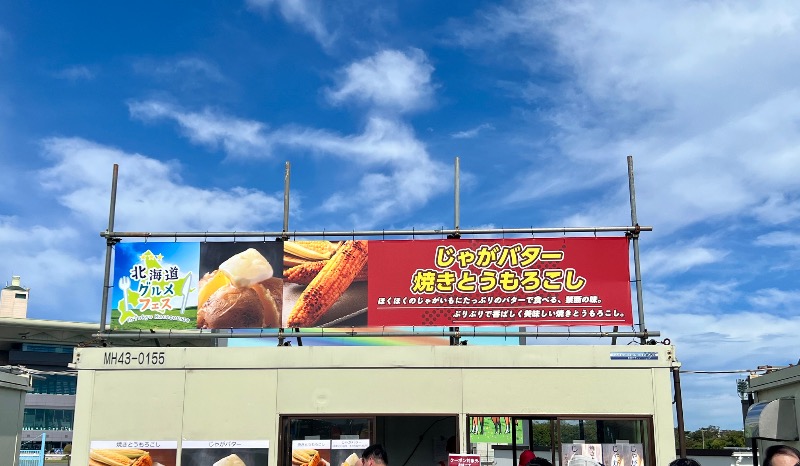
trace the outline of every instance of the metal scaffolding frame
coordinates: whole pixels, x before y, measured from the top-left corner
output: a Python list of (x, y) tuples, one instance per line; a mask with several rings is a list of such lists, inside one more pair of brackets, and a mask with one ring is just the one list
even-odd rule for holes
[[(455, 157), (455, 168), (454, 229), (398, 230), (306, 231), (293, 231), (289, 229), (289, 206), (290, 162), (285, 163), (283, 229), (279, 231), (215, 232), (151, 232), (115, 231), (114, 226), (119, 166), (114, 164), (113, 169), (108, 228), (99, 235), (106, 239), (106, 257), (99, 329), (95, 337), (101, 340), (112, 339), (167, 339), (178, 337), (183, 340), (195, 339), (242, 338), (277, 338), (280, 345), (286, 337), (374, 337), (387, 336), (421, 337), (440, 336), (449, 337), (452, 345), (460, 344), (460, 338), (467, 336), (482, 337), (512, 336), (516, 337), (603, 338), (609, 337), (615, 345), (617, 338), (638, 338), (641, 344), (654, 343), (649, 337), (660, 336), (660, 332), (648, 330), (645, 325), (638, 240), (641, 232), (652, 231), (652, 226), (640, 226), (637, 219), (632, 156), (627, 156), (630, 199), (631, 226), (544, 227), (464, 229), (460, 228), (460, 159)], [(147, 333), (132, 331), (107, 331), (106, 326), (110, 284), (111, 263), (114, 246), (124, 238), (171, 238), (176, 241), (180, 238), (192, 238), (204, 240), (211, 238), (258, 238), (281, 241), (305, 237), (339, 238), (407, 236), (411, 237), (438, 236), (455, 239), (465, 235), (506, 235), (510, 234), (529, 235), (607, 234), (624, 233), (631, 241), (633, 249), (638, 322), (630, 332), (620, 331), (616, 325), (612, 331), (557, 332), (547, 331), (529, 331), (523, 326), (516, 332), (502, 332), (481, 330), (463, 331), (456, 326), (440, 332), (418, 331), (330, 330), (279, 329), (266, 332), (225, 332), (204, 330), (161, 331), (151, 330)]]

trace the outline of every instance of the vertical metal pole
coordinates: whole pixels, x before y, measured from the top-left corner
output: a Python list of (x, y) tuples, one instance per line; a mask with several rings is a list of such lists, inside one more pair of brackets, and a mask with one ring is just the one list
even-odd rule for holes
[[(447, 236), (451, 239), (456, 239), (460, 238), (459, 228), (460, 230), (460, 157), (455, 157), (454, 176), (454, 227), (455, 233)], [(460, 344), (460, 339), (458, 335), (450, 335), (449, 340), (451, 346)], [(458, 332), (459, 328), (457, 327), (451, 327), (448, 329), (452, 332)]]
[(455, 161), (455, 168), (454, 191), (454, 228), (457, 235), (460, 228), (460, 158), (456, 156)]
[(679, 450), (680, 458), (686, 458), (686, 447), (684, 423), (682, 404), (681, 386), (680, 383), (679, 367), (672, 367), (674, 384), (676, 413), (677, 421)]
[(285, 176), (284, 181), (285, 185), (284, 190), (284, 206), (283, 229), (283, 238), (284, 240), (288, 239), (289, 208), (290, 182), (290, 162), (287, 161), (285, 164)]
[[(111, 258), (114, 244), (116, 244), (117, 239), (107, 236), (106, 241), (107, 245), (106, 250), (104, 279), (101, 308), (101, 316), (99, 326), (99, 333), (104, 333), (106, 325), (108, 300), (109, 296), (111, 265)], [(115, 209), (117, 189), (118, 171), (118, 164), (113, 164), (113, 170), (108, 228), (106, 232), (108, 234), (113, 233), (114, 229)]]
[[(633, 160), (632, 156), (627, 156), (628, 172), (632, 226), (637, 227), (631, 234), (634, 256), (635, 279), (640, 332), (645, 332), (646, 330), (644, 315), (644, 309), (642, 289), (641, 272), (639, 253), (639, 235), (635, 193), (633, 165)], [(642, 345), (646, 342), (646, 337), (644, 334), (641, 338)]]

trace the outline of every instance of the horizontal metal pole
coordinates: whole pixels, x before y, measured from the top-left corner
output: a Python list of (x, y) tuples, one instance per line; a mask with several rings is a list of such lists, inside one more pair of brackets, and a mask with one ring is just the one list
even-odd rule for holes
[(232, 238), (242, 237), (265, 238), (300, 237), (362, 237), (407, 236), (466, 235), (499, 234), (557, 234), (580, 233), (609, 233), (614, 232), (637, 233), (641, 231), (652, 231), (653, 226), (607, 226), (605, 227), (565, 227), (543, 228), (508, 228), (486, 229), (444, 229), (422, 230), (379, 230), (347, 231), (305, 231), (283, 232), (267, 231), (255, 232), (116, 232), (102, 231), (99, 236), (106, 238)]
[(163, 331), (123, 332), (100, 333), (93, 335), (97, 339), (168, 339), (172, 338), (183, 339), (234, 338), (285, 338), (308, 337), (452, 337), (517, 337), (521, 336), (534, 337), (586, 338), (591, 337), (645, 338), (660, 336), (660, 331), (630, 332), (601, 332), (561, 332), (511, 331), (507, 332), (499, 331), (455, 331), (445, 330), (434, 332), (406, 331), (391, 332), (348, 330), (339, 331), (327, 330), (317, 330), (293, 332), (288, 331), (278, 332), (273, 331), (257, 333), (253, 332), (237, 333), (230, 331), (221, 330), (216, 333), (209, 332), (175, 331), (167, 332)]

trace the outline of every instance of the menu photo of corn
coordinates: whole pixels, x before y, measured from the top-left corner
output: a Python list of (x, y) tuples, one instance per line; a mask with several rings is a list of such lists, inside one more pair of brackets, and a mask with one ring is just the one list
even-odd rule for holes
[(294, 449), (292, 452), (292, 466), (330, 466), (330, 463), (326, 459), (322, 458), (319, 451), (314, 449)]
[(353, 239), (339, 242), (323, 241), (285, 241), (284, 246), (284, 267), (283, 326), (296, 328), (365, 326), (367, 322), (367, 283), (368, 241)]
[(89, 466), (154, 466), (154, 463), (149, 452), (141, 449), (91, 449), (89, 455)]

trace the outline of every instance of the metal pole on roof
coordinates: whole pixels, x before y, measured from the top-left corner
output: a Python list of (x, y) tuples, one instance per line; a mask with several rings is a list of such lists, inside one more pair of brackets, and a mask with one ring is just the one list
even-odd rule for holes
[(680, 458), (686, 458), (686, 444), (684, 423), (681, 386), (680, 382), (679, 367), (677, 366), (672, 368), (674, 388), (674, 399), (676, 412), (678, 444), (679, 444), (679, 452)]
[[(105, 332), (107, 313), (108, 298), (110, 285), (111, 262), (111, 258), (113, 251), (113, 246), (118, 242), (117, 238), (106, 236), (106, 251), (104, 275), (104, 279), (101, 304), (101, 316), (99, 326), (100, 333)], [(111, 192), (108, 228), (106, 232), (109, 233), (114, 231), (115, 208), (116, 200), (118, 173), (119, 165), (114, 163), (113, 168)]]
[[(186, 330), (160, 331), (151, 329), (149, 333), (130, 331), (117, 331), (94, 335), (94, 337), (105, 339), (166, 339), (197, 340), (221, 338), (288, 338), (284, 332), (290, 329), (277, 329), (277, 331), (256, 333), (250, 332), (245, 329), (241, 332), (230, 329), (220, 329), (219, 333), (208, 330)], [(439, 331), (399, 331), (393, 332), (352, 329), (339, 331), (320, 328), (298, 329), (294, 332), (306, 337), (317, 337), (321, 338), (336, 337), (447, 337), (456, 338), (479, 337), (509, 337), (508, 331), (470, 330), (459, 329), (455, 331), (447, 330)], [(558, 332), (542, 331), (533, 332), (527, 331), (524, 335), (540, 338), (606, 338), (616, 336), (621, 338), (654, 337), (661, 336), (660, 331), (650, 331), (643, 334), (639, 332)]]
[[(448, 238), (455, 239), (460, 238), (460, 158), (455, 156), (454, 173), (454, 233), (448, 235)], [(460, 345), (459, 329), (458, 327), (450, 327), (449, 330), (453, 332), (449, 338), (450, 346)]]
[(460, 228), (460, 158), (456, 156), (455, 161), (455, 168), (454, 191), (454, 228), (457, 233)]
[[(596, 235), (600, 233), (626, 233), (648, 231), (652, 231), (653, 226), (595, 226), (587, 227), (535, 227), (513, 228), (481, 228), (452, 230), (454, 229), (408, 230), (384, 230), (298, 231), (286, 232), (287, 236), (296, 238), (305, 237), (342, 237), (351, 238), (355, 236), (360, 237), (413, 236), (430, 236), (455, 235), (459, 237), (465, 235), (530, 234), (548, 234), (562, 236), (575, 233), (590, 233)], [(101, 231), (100, 237), (129, 238), (226, 238), (262, 238), (266, 236), (279, 237), (285, 234), (281, 231), (272, 231), (184, 232), (117, 232)]]
[(284, 193), (284, 204), (283, 227), (283, 233), (282, 238), (287, 241), (288, 237), (289, 215), (290, 178), (290, 163), (288, 160), (285, 164)]
[[(636, 289), (637, 305), (639, 321), (639, 328), (640, 332), (646, 332), (646, 328), (644, 316), (644, 307), (642, 290), (641, 271), (639, 253), (639, 234), (636, 204), (633, 165), (633, 157), (629, 155), (627, 158), (630, 200), (631, 212), (631, 223), (635, 230), (629, 234), (632, 239), (634, 258), (635, 281)], [(643, 345), (646, 340), (643, 336), (640, 341)]]

